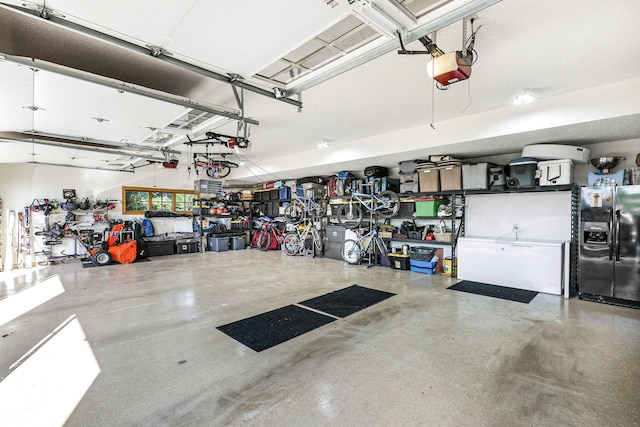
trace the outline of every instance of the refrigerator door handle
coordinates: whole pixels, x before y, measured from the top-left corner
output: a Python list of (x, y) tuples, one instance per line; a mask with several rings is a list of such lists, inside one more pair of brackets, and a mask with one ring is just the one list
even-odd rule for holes
[(609, 223), (611, 228), (611, 233), (614, 233), (610, 236), (609, 245), (609, 260), (611, 261), (613, 260), (614, 248), (616, 238), (615, 233), (615, 227), (613, 209), (610, 209), (609, 212), (610, 219)]
[(616, 261), (620, 261), (620, 210), (616, 210), (615, 219), (615, 236), (616, 256)]

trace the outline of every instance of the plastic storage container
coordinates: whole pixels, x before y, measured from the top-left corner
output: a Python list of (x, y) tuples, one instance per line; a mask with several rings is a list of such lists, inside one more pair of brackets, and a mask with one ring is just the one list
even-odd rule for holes
[(509, 170), (508, 177), (506, 180), (507, 187), (512, 188), (520, 188), (535, 187), (535, 175), (537, 167), (537, 160), (532, 158), (521, 158), (512, 160), (509, 163)]
[(445, 199), (439, 198), (423, 198), (415, 200), (415, 205), (416, 217), (433, 217), (437, 216), (438, 210), (440, 205), (447, 203)]
[(188, 239), (190, 240), (180, 240), (176, 241), (176, 254), (194, 253), (198, 252), (198, 242), (195, 240)]
[(538, 162), (538, 168), (540, 171), (539, 186), (563, 185), (571, 184), (573, 180), (573, 162), (569, 159), (565, 159), (561, 160), (555, 160)]
[(420, 192), (419, 182), (407, 182), (409, 183), (404, 183), (400, 184), (400, 193), (416, 193)]
[(209, 251), (220, 252), (229, 250), (229, 237), (223, 237), (209, 236), (207, 240), (208, 246)]
[(435, 267), (431, 268), (427, 268), (414, 266), (410, 266), (410, 271), (419, 273), (432, 275), (436, 274)]
[(412, 259), (410, 259), (410, 266), (424, 268), (435, 269), (437, 265), (437, 262), (424, 261)]
[(245, 237), (246, 236), (243, 235), (239, 236), (233, 236), (229, 237), (229, 246), (230, 250), (240, 250), (245, 249), (246, 246), (245, 241)]
[(411, 247), (409, 251), (409, 256), (411, 260), (422, 261), (426, 261), (430, 262), (436, 254), (437, 250), (436, 248), (426, 247), (418, 246), (420, 247)]
[(624, 179), (624, 169), (623, 169), (615, 173), (605, 174), (588, 172), (588, 183), (589, 187), (613, 186), (614, 185), (623, 185)]
[(409, 270), (409, 255), (405, 255), (400, 253), (399, 254), (393, 253), (389, 253), (388, 256), (391, 268), (401, 270)]
[(495, 166), (493, 163), (483, 163), (462, 165), (462, 177), (463, 189), (488, 189), (489, 185), (489, 168)]

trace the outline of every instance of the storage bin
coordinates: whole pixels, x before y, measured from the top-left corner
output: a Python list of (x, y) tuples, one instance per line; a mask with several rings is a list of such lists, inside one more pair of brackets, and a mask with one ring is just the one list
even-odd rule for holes
[(433, 268), (425, 268), (414, 266), (410, 266), (410, 271), (419, 273), (432, 275), (436, 274), (435, 267)]
[(264, 191), (256, 191), (254, 194), (254, 200), (259, 201), (263, 201), (268, 200), (269, 196), (269, 191), (267, 190), (268, 191), (262, 190)]
[(420, 160), (416, 159), (414, 160), (400, 161), (399, 164), (399, 170), (401, 174), (407, 173), (411, 173), (416, 172), (417, 168), (419, 164), (425, 163), (425, 160)]
[(540, 171), (539, 186), (564, 185), (571, 184), (573, 180), (573, 162), (569, 159), (564, 159), (562, 160), (542, 161), (538, 163), (538, 168)]
[(424, 247), (421, 246), (417, 247), (410, 247), (409, 254), (410, 259), (418, 261), (426, 261), (430, 262), (436, 254), (438, 248)]
[(424, 169), (419, 171), (419, 188), (421, 192), (435, 192), (440, 191), (440, 177), (438, 169)]
[(410, 266), (424, 268), (435, 269), (437, 265), (437, 262), (424, 261), (420, 260), (410, 259)]
[(532, 158), (522, 158), (509, 161), (509, 175), (506, 181), (507, 188), (518, 188), (535, 187), (535, 176), (537, 165), (537, 161)]
[(388, 257), (391, 269), (405, 270), (409, 270), (409, 255), (405, 255), (400, 253), (388, 253)]
[(412, 182), (408, 183), (404, 183), (400, 184), (400, 193), (419, 193), (420, 191), (419, 183), (415, 182)]
[(619, 185), (623, 185), (624, 177), (624, 169), (623, 169), (615, 173), (607, 174), (587, 172), (588, 174), (588, 183), (589, 187), (597, 187)]
[(493, 163), (483, 163), (462, 165), (462, 177), (463, 189), (488, 189), (489, 185), (489, 168), (494, 167)]
[(285, 186), (281, 186), (283, 187), (279, 187), (278, 192), (279, 190), (279, 198), (280, 200), (285, 199), (290, 199), (291, 197), (291, 187)]
[(151, 257), (155, 256), (174, 255), (176, 248), (175, 241), (145, 241), (146, 244), (147, 256)]
[(189, 239), (187, 240), (180, 240), (176, 241), (176, 254), (194, 253), (198, 252), (198, 242), (194, 239)]
[(327, 225), (325, 229), (325, 241), (328, 242), (342, 243), (345, 239), (346, 228), (341, 226)]
[(440, 178), (440, 191), (449, 191), (462, 190), (462, 166), (455, 166), (453, 167), (449, 167), (443, 168), (439, 170)]
[(277, 188), (273, 188), (269, 190), (269, 200), (279, 200), (279, 189)]
[(230, 236), (229, 239), (229, 246), (230, 250), (240, 250), (245, 249), (246, 246), (245, 241), (245, 237), (244, 235), (240, 235), (238, 236)]
[(415, 200), (415, 207), (416, 217), (436, 217), (440, 205), (447, 203), (443, 198), (422, 198)]
[(399, 210), (396, 216), (396, 218), (408, 218), (412, 217), (415, 212), (415, 202), (403, 202), (401, 201)]
[(418, 183), (419, 181), (419, 173), (417, 172), (414, 172), (410, 173), (401, 173), (400, 176), (400, 182), (401, 184), (410, 183)]
[(209, 251), (220, 252), (229, 250), (229, 237), (223, 237), (209, 236), (207, 239), (208, 247)]

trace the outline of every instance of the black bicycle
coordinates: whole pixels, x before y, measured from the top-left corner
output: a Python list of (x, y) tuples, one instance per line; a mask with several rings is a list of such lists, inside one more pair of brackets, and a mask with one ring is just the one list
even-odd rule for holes
[(229, 175), (232, 169), (238, 168), (239, 164), (226, 159), (226, 154), (211, 155), (199, 153), (194, 153), (193, 158), (193, 162), (196, 175), (200, 175), (204, 171), (206, 175), (213, 179), (220, 179)]

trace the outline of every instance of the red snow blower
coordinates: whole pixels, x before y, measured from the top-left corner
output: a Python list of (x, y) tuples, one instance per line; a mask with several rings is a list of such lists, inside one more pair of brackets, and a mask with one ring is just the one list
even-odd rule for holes
[(109, 233), (107, 241), (102, 243), (102, 247), (88, 250), (90, 258), (95, 265), (101, 266), (110, 264), (113, 261), (123, 264), (133, 263), (137, 257), (137, 240), (127, 239), (119, 244), (120, 234), (125, 225), (124, 222), (113, 226)]

